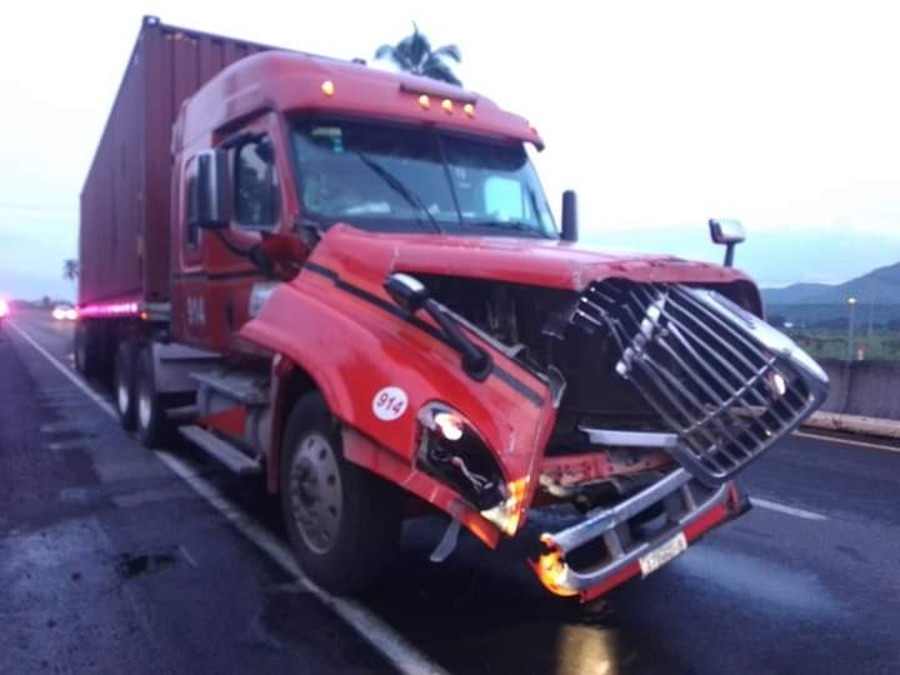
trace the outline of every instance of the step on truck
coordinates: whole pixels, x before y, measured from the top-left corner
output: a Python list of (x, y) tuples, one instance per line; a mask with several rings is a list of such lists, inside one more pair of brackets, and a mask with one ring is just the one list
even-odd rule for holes
[(812, 359), (764, 320), (760, 294), (752, 280), (730, 265), (734, 245), (743, 237), (735, 221), (710, 221), (713, 238), (729, 248), (722, 266), (657, 255), (611, 255), (578, 245), (574, 192), (564, 194), (558, 229), (530, 158), (544, 146), (535, 128), (477, 93), (428, 79), (168, 26), (149, 16), (144, 21), (84, 187), (81, 200), (79, 313), (74, 349), (79, 372), (111, 386), (122, 426), (151, 448), (180, 435), (236, 473), (256, 473), (281, 504), (290, 541), (303, 570), (317, 583), (336, 592), (356, 592), (388, 572), (405, 517), (428, 508), (446, 514), (450, 524), (431, 557), (440, 561), (452, 552), (461, 527), (492, 549), (506, 537), (531, 537), (533, 554), (526, 557), (541, 583), (553, 593), (590, 600), (629, 579), (653, 572), (706, 532), (747, 509), (734, 477), (812, 412), (826, 396), (827, 377)]

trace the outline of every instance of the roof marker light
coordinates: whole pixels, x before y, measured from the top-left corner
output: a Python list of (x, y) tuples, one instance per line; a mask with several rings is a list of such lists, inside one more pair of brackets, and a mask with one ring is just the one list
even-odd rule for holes
[(321, 86), (322, 92), (327, 96), (333, 96), (335, 92), (335, 86), (333, 82), (329, 80), (323, 82)]
[(431, 104), (429, 96), (425, 94), (419, 95), (418, 101), (420, 105), (423, 109), (429, 109)]
[(471, 103), (466, 103), (463, 108), (464, 112), (468, 117), (473, 118), (475, 114), (475, 106)]
[(449, 114), (453, 112), (453, 101), (450, 99), (444, 99), (441, 104), (444, 111)]

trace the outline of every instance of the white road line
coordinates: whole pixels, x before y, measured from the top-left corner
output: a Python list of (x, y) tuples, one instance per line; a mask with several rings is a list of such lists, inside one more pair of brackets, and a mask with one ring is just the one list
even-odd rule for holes
[(796, 431), (792, 435), (797, 437), (825, 441), (837, 444), (842, 444), (860, 447), (882, 450), (896, 453), (900, 453), (900, 447), (842, 438)]
[(111, 404), (110, 404), (97, 394), (75, 374), (39, 344), (28, 334), (13, 323), (11, 321), (8, 325), (21, 337), (25, 340), (54, 366), (68, 378), (85, 394), (102, 409), (114, 418), (118, 420), (118, 414)]
[[(275, 563), (299, 582), (354, 629), (401, 672), (413, 675), (443, 675), (446, 671), (431, 661), (421, 652), (376, 615), (353, 600), (332, 595), (317, 586), (303, 573), (287, 546), (223, 496), (215, 486), (197, 473), (190, 465), (174, 455), (161, 451), (155, 451), (156, 456), (231, 523), (236, 529), (259, 548)], [(41, 346), (23, 330), (10, 322), (9, 326), (33, 347), (106, 413), (118, 421), (118, 415), (115, 409), (92, 390), (84, 381)]]
[(817, 521), (829, 520), (827, 516), (817, 513), (766, 500), (759, 498), (751, 497), (750, 501), (753, 506), (785, 514), (808, 520)]

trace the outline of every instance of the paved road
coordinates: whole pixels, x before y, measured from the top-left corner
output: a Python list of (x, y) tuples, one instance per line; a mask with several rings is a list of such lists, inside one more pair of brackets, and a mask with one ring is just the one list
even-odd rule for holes
[[(111, 417), (13, 329), (0, 330), (0, 672), (374, 672), (444, 670), (457, 673), (543, 673), (900, 672), (900, 452), (862, 448), (836, 441), (794, 437), (783, 442), (749, 469), (741, 479), (758, 504), (747, 516), (713, 533), (658, 573), (586, 606), (546, 595), (509, 544), (492, 554), (470, 539), (443, 565), (431, 565), (426, 557), (442, 533), (438, 519), (409, 522), (404, 531), (404, 562), (378, 590), (346, 603), (312, 593), (296, 577), (286, 557), (277, 506), (254, 479), (236, 479), (185, 447), (166, 453), (149, 453), (117, 428)], [(20, 316), (14, 325), (64, 364), (70, 363), (70, 328), (37, 316)]]

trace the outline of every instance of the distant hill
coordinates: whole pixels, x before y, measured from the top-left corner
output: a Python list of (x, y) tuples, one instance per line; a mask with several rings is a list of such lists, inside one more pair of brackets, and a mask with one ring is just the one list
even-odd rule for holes
[(809, 283), (800, 283), (778, 289), (762, 289), (762, 295), (767, 306), (784, 305), (846, 305), (848, 298), (853, 297), (861, 304), (882, 305), (891, 305), (900, 304), (900, 262), (876, 269), (864, 275), (841, 284), (833, 285)]

